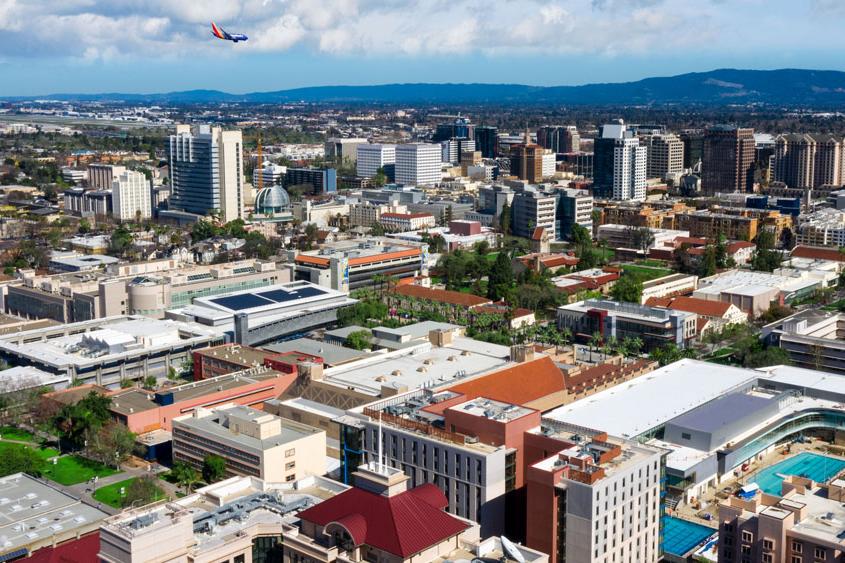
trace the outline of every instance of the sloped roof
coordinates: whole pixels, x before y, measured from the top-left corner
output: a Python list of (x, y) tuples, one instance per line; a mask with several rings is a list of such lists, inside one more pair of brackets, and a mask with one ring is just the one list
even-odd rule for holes
[(825, 248), (806, 246), (796, 246), (791, 253), (791, 257), (802, 258), (844, 262), (845, 260), (845, 254), (834, 248)]
[(474, 307), (491, 303), (489, 299), (470, 294), (447, 290), (433, 289), (415, 285), (405, 285), (393, 289), (393, 292), (404, 296), (461, 306), (470, 307)]
[(365, 544), (405, 559), (464, 531), (470, 525), (444, 511), (448, 503), (442, 492), (434, 484), (426, 484), (388, 498), (359, 488), (353, 488), (300, 513), (301, 519), (322, 527), (335, 522), (347, 529), (357, 545)]
[(497, 401), (520, 405), (524, 405), (565, 389), (564, 374), (548, 356), (542, 356), (535, 360), (518, 364), (460, 384), (450, 387), (450, 391), (467, 395), (467, 400), (481, 396)]
[(681, 296), (673, 298), (652, 298), (647, 301), (646, 305), (671, 309), (689, 312), (708, 317), (722, 318), (727, 313), (731, 306), (731, 303), (719, 301), (714, 301), (691, 297), (685, 297)]

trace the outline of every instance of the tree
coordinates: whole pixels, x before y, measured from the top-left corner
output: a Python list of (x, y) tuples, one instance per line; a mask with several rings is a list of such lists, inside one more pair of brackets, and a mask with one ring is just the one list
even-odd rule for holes
[(88, 395), (75, 404), (63, 406), (53, 419), (53, 425), (58, 435), (65, 440), (73, 447), (78, 448), (83, 445), (87, 433), (98, 430), (111, 418), (110, 407), (111, 402), (110, 398), (91, 391)]
[(476, 254), (481, 255), (486, 255), (490, 250), (490, 243), (486, 240), (482, 240), (475, 243), (473, 248)]
[(144, 378), (143, 383), (143, 387), (148, 390), (152, 390), (156, 388), (157, 384), (157, 377), (149, 375)]
[(786, 250), (792, 250), (796, 243), (796, 238), (794, 232), (789, 227), (785, 227), (782, 231), (780, 239), (781, 247)]
[(384, 236), (385, 232), (384, 226), (380, 223), (376, 222), (370, 228), (370, 234), (373, 236)]
[(310, 223), (306, 225), (304, 230), (306, 245), (306, 250), (311, 250), (314, 244), (317, 240), (319, 232), (318, 226), (314, 223)]
[(773, 232), (767, 229), (764, 229), (760, 231), (755, 240), (756, 248), (752, 256), (751, 263), (751, 267), (753, 270), (770, 272), (781, 265), (781, 255), (774, 247), (775, 238)]
[(130, 431), (125, 424), (111, 421), (98, 429), (89, 429), (85, 435), (86, 448), (85, 453), (87, 457), (104, 464), (114, 464), (117, 469), (121, 463), (126, 460), (134, 448), (136, 435)]
[(192, 486), (200, 480), (200, 473), (191, 465), (185, 462), (177, 461), (174, 464), (171, 470), (171, 474), (173, 478), (179, 486), (183, 487), (185, 494), (189, 493)]
[(387, 176), (383, 167), (379, 167), (374, 176), (372, 182), (375, 187), (382, 187), (386, 184), (387, 180)]
[(346, 344), (351, 348), (357, 350), (363, 350), (371, 347), (372, 333), (367, 330), (357, 330), (359, 331), (354, 331), (349, 334), (346, 339)]
[(91, 230), (91, 225), (88, 220), (83, 218), (79, 221), (78, 226), (78, 234), (88, 234)]
[(6, 449), (0, 459), (0, 477), (21, 472), (37, 477), (41, 476), (45, 463), (43, 458), (34, 450), (28, 447)]
[(205, 456), (202, 467), (202, 475), (205, 482), (209, 484), (214, 483), (222, 479), (225, 474), (226, 468), (226, 464), (225, 459), (220, 456), (213, 454)]
[(110, 241), (110, 249), (112, 253), (121, 256), (125, 255), (126, 251), (130, 248), (133, 243), (133, 239), (132, 234), (124, 225), (120, 225), (112, 234)]
[(495, 301), (503, 298), (513, 285), (513, 272), (510, 260), (505, 252), (500, 252), (497, 256), (495, 261), (488, 275), (488, 290), (487, 297)]
[(127, 488), (122, 503), (123, 507), (128, 507), (138, 503), (142, 505), (157, 501), (165, 495), (156, 483), (156, 478), (149, 475), (143, 475), (134, 479)]
[(503, 205), (500, 213), (499, 222), (500, 229), (503, 235), (508, 236), (511, 232), (511, 209), (509, 204), (506, 201)]
[(631, 275), (623, 275), (614, 285), (611, 290), (611, 295), (614, 300), (635, 303), (640, 303), (643, 290), (643, 285), (642, 281)]
[(717, 272), (717, 263), (718, 265), (717, 248), (711, 245), (707, 245), (699, 267), (699, 277), (709, 277), (715, 275)]
[(657, 361), (662, 366), (670, 364), (685, 358), (695, 357), (695, 351), (687, 348), (683, 349), (679, 348), (676, 343), (669, 343), (653, 350), (650, 355), (650, 359)]
[(629, 235), (633, 247), (639, 250), (646, 255), (654, 242), (654, 235), (650, 228), (642, 226), (642, 227), (629, 229)]
[(724, 234), (720, 232), (717, 236), (714, 253), (715, 267), (721, 269), (728, 267), (728, 260), (729, 258), (727, 250), (726, 238)]
[(772, 303), (768, 309), (760, 315), (760, 320), (766, 324), (771, 323), (786, 317), (792, 314), (793, 310), (788, 306), (781, 305), (777, 303)]

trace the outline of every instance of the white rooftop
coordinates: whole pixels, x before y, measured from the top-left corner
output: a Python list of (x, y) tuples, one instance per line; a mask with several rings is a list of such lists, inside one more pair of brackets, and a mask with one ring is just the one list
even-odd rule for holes
[(642, 376), (546, 413), (543, 417), (607, 432), (612, 435), (633, 438), (665, 423), (675, 417), (722, 395), (731, 390), (749, 384), (760, 374), (751, 370), (688, 359), (684, 359)]

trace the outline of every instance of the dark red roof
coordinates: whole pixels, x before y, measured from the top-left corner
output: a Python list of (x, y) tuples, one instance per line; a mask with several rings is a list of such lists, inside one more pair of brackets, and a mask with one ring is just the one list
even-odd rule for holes
[(332, 523), (342, 525), (350, 534), (357, 545), (365, 544), (403, 558), (407, 558), (464, 531), (470, 525), (443, 511), (449, 501), (434, 484), (426, 484), (388, 498), (359, 488), (353, 488), (300, 513), (301, 519), (324, 527)]
[(835, 261), (845, 261), (845, 255), (836, 248), (813, 247), (807, 246), (796, 246), (791, 253), (791, 257), (802, 258)]
[(28, 558), (24, 560), (28, 563), (90, 563), (98, 560), (98, 555), (100, 548), (100, 541), (99, 532), (94, 532), (77, 539), (60, 544), (54, 547), (43, 548), (36, 551)]

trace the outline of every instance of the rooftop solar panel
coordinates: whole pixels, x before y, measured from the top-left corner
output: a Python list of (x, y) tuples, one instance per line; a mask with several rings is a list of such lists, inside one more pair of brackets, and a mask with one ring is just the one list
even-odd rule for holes
[(289, 291), (283, 290), (274, 290), (258, 293), (260, 297), (280, 303), (323, 294), (326, 293), (321, 289), (308, 286), (302, 288)]
[(273, 303), (273, 301), (268, 299), (263, 298), (258, 295), (250, 294), (242, 294), (240, 295), (236, 295), (211, 299), (210, 301), (218, 305), (237, 311), (268, 305)]

